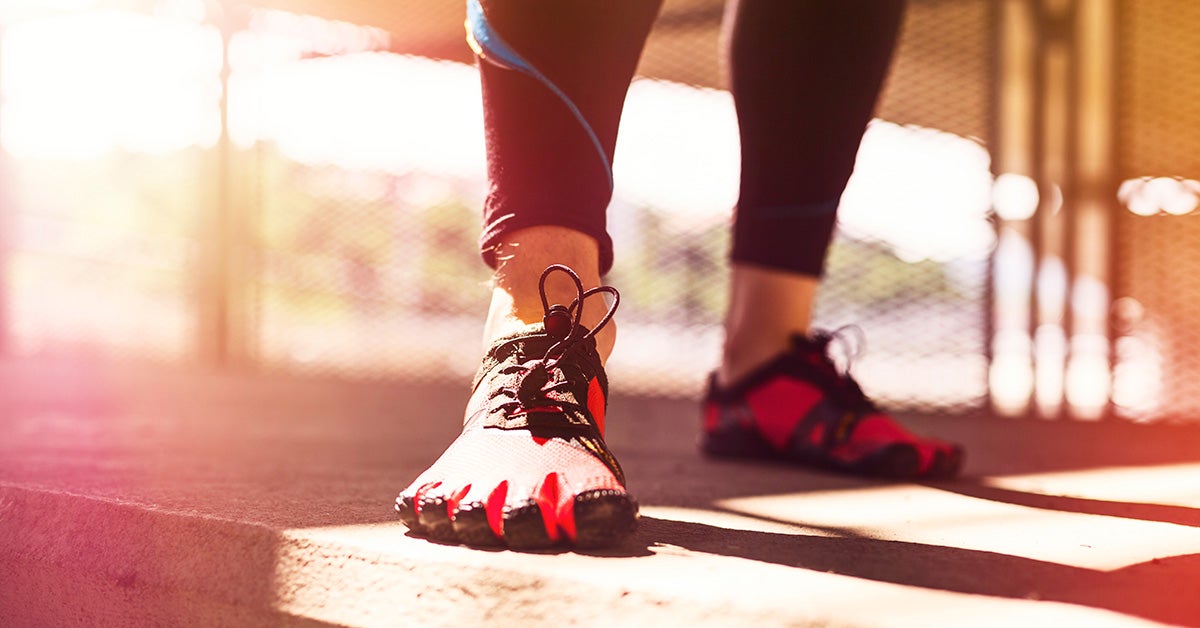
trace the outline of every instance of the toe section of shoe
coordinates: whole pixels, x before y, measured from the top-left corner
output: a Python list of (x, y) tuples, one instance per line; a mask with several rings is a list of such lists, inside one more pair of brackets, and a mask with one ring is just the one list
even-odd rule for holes
[(502, 543), (502, 514), (503, 502), (507, 489), (507, 482), (502, 482), (497, 486), (490, 487), (481, 484), (469, 485), (460, 490), (450, 508), (452, 526), (459, 542), (473, 546), (494, 546)]
[(413, 495), (409, 494), (400, 494), (395, 501), (395, 510), (399, 518), (404, 525), (414, 532), (419, 532), (419, 522), (417, 517), (415, 503)]
[(432, 539), (451, 542), (457, 540), (451, 521), (452, 494), (445, 493), (440, 486), (422, 493), (416, 500), (418, 523), (424, 535)]
[(956, 477), (960, 474), (965, 462), (965, 450), (958, 444), (940, 443), (935, 451), (928, 475), (931, 479), (951, 479)]
[(467, 545), (483, 547), (500, 545), (502, 541), (493, 531), (489, 523), (486, 501), (477, 501), (475, 502), (465, 502), (460, 504), (452, 520), (452, 526), (458, 541)]
[(421, 520), (420, 512), (428, 495), (432, 491), (436, 491), (441, 484), (437, 482), (428, 482), (422, 483), (414, 482), (397, 497), (395, 504), (395, 509), (400, 520), (414, 533), (420, 535), (426, 535), (427, 531)]
[(511, 548), (531, 549), (555, 545), (561, 538), (557, 517), (558, 505), (562, 491), (558, 472), (549, 472), (532, 487), (526, 490), (521, 490), (510, 496), (516, 499), (505, 508), (503, 528), (505, 540)]
[(636, 530), (638, 519), (638, 506), (635, 500), (623, 490), (608, 488), (587, 491), (574, 496), (561, 511), (559, 518), (560, 525), (577, 547), (591, 549), (612, 547), (620, 544)]
[(531, 498), (505, 506), (503, 521), (504, 539), (509, 547), (520, 550), (542, 549), (553, 546), (558, 538), (552, 538), (547, 528), (543, 511), (540, 503), (535, 499)]

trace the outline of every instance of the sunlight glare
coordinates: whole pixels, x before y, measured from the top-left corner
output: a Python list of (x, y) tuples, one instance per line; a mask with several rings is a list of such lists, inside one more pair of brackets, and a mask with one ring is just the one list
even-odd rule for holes
[[(1193, 528), (1169, 523), (1031, 507), (922, 486), (900, 485), (718, 499), (716, 506), (743, 515), (806, 526), (846, 530), (869, 537), (998, 553), (1090, 569), (1115, 570), (1163, 557), (1200, 553), (1200, 537)], [(1157, 502), (1177, 499), (1194, 506), (1196, 491), (1185, 488), (1199, 485), (1200, 464), (1141, 468), (1092, 470), (1036, 476), (982, 478), (984, 485), (1048, 495), (1077, 495), (1086, 488), (1089, 500), (1146, 502), (1148, 497), (1136, 495), (1137, 488), (1169, 477), (1174, 479), (1153, 498)]]
[(96, 158), (116, 148), (158, 155), (196, 145), (212, 145), (220, 133), (219, 115), (221, 48), (217, 30), (185, 20), (158, 18), (120, 10), (96, 10), (15, 24), (5, 34), (2, 72), (5, 101), (2, 118), (4, 147), (16, 157)]
[(1119, 415), (1144, 418), (1158, 410), (1163, 403), (1164, 387), (1163, 379), (1164, 373), (1163, 356), (1151, 340), (1137, 336), (1120, 336), (1115, 343), (1116, 360), (1113, 369), (1113, 387), (1112, 400)]
[(1023, 413), (1027, 408), (1034, 386), (1034, 371), (1032, 365), (1032, 353), (1028, 334), (1018, 330), (1008, 330), (996, 333), (992, 345), (993, 356), (988, 373), (989, 386), (992, 404), (995, 411), (1004, 416), (1015, 416)]
[(1143, 177), (1122, 182), (1118, 190), (1118, 198), (1131, 213), (1140, 216), (1150, 216), (1160, 213), (1179, 216), (1191, 213), (1200, 205), (1200, 181), (1167, 177)]
[(858, 155), (854, 174), (843, 196), (838, 221), (850, 231), (881, 239), (892, 245), (900, 258), (912, 262), (928, 259), (939, 262), (955, 259), (985, 259), (995, 246), (995, 232), (987, 217), (991, 209), (992, 182), (988, 152), (981, 144), (942, 131), (875, 120), (868, 128)]
[(362, 53), (297, 62), (262, 71), (238, 71), (231, 79), (231, 138), (243, 148), (260, 141), (274, 141), (287, 156), (300, 162), (329, 164), (351, 169), (402, 172), (419, 169), (446, 175), (480, 179), (484, 176), (483, 124), (479, 82), (474, 68), (463, 64), (381, 53)]
[(1027, 220), (1035, 214), (1039, 201), (1039, 195), (1037, 185), (1030, 177), (1013, 173), (1004, 173), (995, 178), (992, 191), (992, 205), (1000, 219), (1012, 221)]

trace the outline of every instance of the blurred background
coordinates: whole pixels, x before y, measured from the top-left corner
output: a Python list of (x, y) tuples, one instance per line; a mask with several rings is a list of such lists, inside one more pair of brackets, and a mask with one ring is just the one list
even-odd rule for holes
[[(84, 359), (107, 368), (194, 368), (362, 379), (468, 383), (477, 365), (488, 277), (475, 249), (485, 182), (479, 85), (463, 35), (462, 0), (4, 0), (0, 12), (0, 346), (5, 360)], [(911, 0), (897, 58), (846, 196), (816, 320), (824, 328), (858, 325), (866, 334), (844, 356), (869, 394), (889, 407), (907, 411), (1146, 421), (1200, 421), (1200, 338), (1191, 316), (1200, 301), (1200, 156), (1199, 3), (1179, 0)], [(622, 291), (621, 338), (609, 370), (618, 392), (696, 396), (718, 356), (726, 286), (727, 230), (739, 175), (736, 121), (717, 61), (721, 0), (667, 0), (629, 94), (615, 164), (616, 192), (609, 214), (618, 260), (609, 280)]]

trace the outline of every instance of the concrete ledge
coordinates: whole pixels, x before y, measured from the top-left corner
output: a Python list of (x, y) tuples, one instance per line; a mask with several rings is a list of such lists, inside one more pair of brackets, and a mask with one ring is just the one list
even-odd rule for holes
[(986, 418), (913, 418), (917, 427), (966, 442), (972, 455), (966, 479), (937, 485), (878, 483), (770, 465), (705, 460), (694, 453), (694, 405), (661, 399), (615, 398), (611, 440), (643, 505), (642, 527), (629, 545), (607, 553), (478, 551), (413, 539), (391, 518), (390, 499), (452, 439), (464, 394), (456, 387), (402, 387), (278, 379), (143, 375), (109, 378), (100, 405), (26, 402), (0, 415), (0, 626), (127, 625), (453, 625), (487, 622), (531, 624), (860, 625), (1012, 625), (1018, 623), (1124, 626), (1166, 624), (1200, 626), (1200, 493), (1200, 430), (1193, 428), (1008, 422)]

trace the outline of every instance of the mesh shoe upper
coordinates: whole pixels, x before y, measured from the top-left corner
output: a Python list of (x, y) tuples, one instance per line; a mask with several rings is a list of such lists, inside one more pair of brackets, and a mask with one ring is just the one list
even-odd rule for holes
[(401, 518), (414, 532), (442, 540), (479, 544), (505, 542), (514, 547), (537, 547), (565, 541), (581, 546), (613, 545), (633, 530), (636, 522), (636, 504), (625, 492), (623, 471), (602, 438), (608, 390), (607, 381), (592, 337), (579, 325), (565, 327), (558, 338), (540, 324), (496, 341), (482, 361), (465, 414), (463, 431), (437, 461), (402, 492), (396, 503)]

